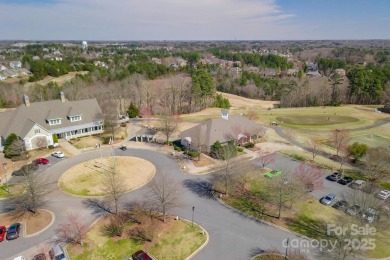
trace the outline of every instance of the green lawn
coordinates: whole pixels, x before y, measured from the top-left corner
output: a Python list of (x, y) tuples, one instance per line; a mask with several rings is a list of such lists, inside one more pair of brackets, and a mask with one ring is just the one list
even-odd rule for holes
[[(5, 184), (4, 184), (0, 186), (0, 198), (8, 198), (15, 195), (21, 194), (24, 190), (23, 186), (21, 185), (8, 184), (8, 186)], [(9, 193), (7, 188), (7, 187), (9, 188)]]
[(309, 116), (311, 115), (308, 115), (304, 116), (280, 116), (275, 119), (280, 123), (295, 125), (310, 126), (320, 126), (331, 125), (349, 123), (353, 122), (357, 122), (360, 120), (356, 118), (348, 116), (331, 116), (315, 115)]

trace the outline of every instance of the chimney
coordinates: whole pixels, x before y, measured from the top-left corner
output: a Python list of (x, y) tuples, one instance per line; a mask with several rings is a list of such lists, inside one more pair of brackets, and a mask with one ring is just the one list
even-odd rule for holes
[(65, 98), (64, 92), (60, 91), (60, 98), (61, 102), (65, 102), (66, 101)]
[(30, 105), (29, 97), (27, 95), (23, 95), (23, 99), (24, 103), (28, 108)]
[(229, 112), (229, 110), (222, 109), (221, 112), (221, 117), (226, 120), (228, 120)]

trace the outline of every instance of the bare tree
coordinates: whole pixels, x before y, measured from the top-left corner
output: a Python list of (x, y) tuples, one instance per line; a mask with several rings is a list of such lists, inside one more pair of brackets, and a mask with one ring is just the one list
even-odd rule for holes
[(169, 143), (169, 139), (176, 130), (177, 132), (178, 124), (178, 119), (173, 116), (166, 113), (164, 114), (163, 114), (159, 123), (158, 130), (162, 132), (166, 138), (166, 142), (167, 144)]
[(350, 140), (350, 134), (348, 130), (342, 129), (335, 129), (331, 131), (330, 136), (330, 140), (332, 141), (333, 145), (336, 150), (336, 155), (339, 156), (339, 155), (340, 150), (344, 150), (347, 147)]
[(120, 212), (116, 214), (108, 216), (108, 223), (101, 226), (100, 231), (103, 235), (110, 237), (118, 236), (122, 236), (122, 234), (125, 228), (128, 223), (130, 218), (129, 217), (130, 214), (127, 212)]
[(40, 175), (34, 174), (31, 168), (25, 166), (25, 175), (23, 175), (23, 184), (25, 191), (23, 194), (11, 198), (8, 204), (14, 210), (15, 214), (20, 216), (28, 212), (35, 214), (39, 208), (44, 207), (47, 203), (47, 196), (50, 191), (50, 186), (47, 180)]
[(366, 155), (364, 156), (366, 173), (368, 177), (369, 181), (374, 182), (380, 179), (390, 175), (390, 153), (388, 149), (380, 147), (377, 147), (373, 148), (369, 148), (367, 151)]
[(114, 213), (116, 214), (118, 213), (119, 201), (120, 199), (126, 191), (126, 188), (118, 171), (116, 167), (114, 161), (113, 164), (111, 168), (104, 170), (103, 174), (102, 183), (104, 188), (103, 188), (105, 192), (108, 196), (108, 198), (112, 203), (114, 206)]
[(47, 141), (46, 137), (37, 137), (35, 140), (35, 146), (40, 149), (47, 147), (48, 144)]
[(276, 218), (281, 218), (282, 210), (287, 207), (290, 208), (296, 199), (303, 192), (301, 187), (294, 179), (289, 177), (285, 172), (283, 175), (278, 178), (271, 179), (268, 184), (265, 190), (265, 194), (264, 195), (267, 200), (276, 205), (277, 209), (277, 214)]
[(117, 106), (114, 100), (110, 99), (105, 96), (99, 103), (102, 109), (105, 126), (111, 130), (112, 137), (112, 141), (114, 141), (115, 137), (115, 126), (117, 125), (118, 119), (118, 113)]
[(313, 137), (309, 139), (308, 146), (312, 155), (312, 159), (314, 160), (316, 156), (320, 153), (321, 149), (321, 139), (317, 137)]
[(82, 241), (85, 237), (87, 233), (88, 229), (87, 225), (83, 223), (80, 216), (74, 213), (69, 213), (65, 221), (58, 226), (55, 230), (56, 236), (55, 241), (58, 243), (64, 242), (65, 243), (77, 244), (82, 245)]
[(258, 119), (258, 114), (254, 109), (250, 109), (250, 111), (249, 109), (245, 115), (249, 120), (254, 121)]
[(258, 151), (256, 152), (258, 153), (260, 162), (261, 162), (262, 168), (264, 168), (269, 164), (275, 161), (275, 159), (276, 155), (274, 153), (268, 154), (264, 149), (260, 147)]
[(164, 223), (166, 219), (167, 210), (168, 211), (178, 206), (180, 197), (182, 192), (179, 184), (175, 180), (174, 178), (170, 177), (165, 173), (162, 173), (153, 180), (146, 196), (150, 205), (152, 209), (155, 209), (162, 213)]
[(312, 191), (316, 190), (321, 189), (323, 188), (323, 184), (324, 176), (323, 172), (320, 168), (306, 165), (302, 163), (301, 163), (294, 173), (294, 177), (298, 182), (303, 184), (303, 187), (305, 191)]
[(240, 169), (239, 168), (240, 161), (235, 158), (236, 154), (236, 147), (233, 145), (223, 145), (216, 153), (217, 158), (222, 159), (217, 164), (215, 168), (219, 170), (215, 177), (215, 183), (217, 187), (221, 183), (224, 188), (224, 194), (228, 194), (229, 191), (232, 186), (234, 178), (234, 175), (238, 173)]

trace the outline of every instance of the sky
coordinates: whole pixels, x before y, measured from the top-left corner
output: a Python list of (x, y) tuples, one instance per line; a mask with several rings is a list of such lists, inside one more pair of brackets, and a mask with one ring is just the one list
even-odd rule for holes
[(110, 40), (114, 41), (127, 40), (283, 40), (360, 39), (390, 39), (390, 0), (0, 0), (0, 40)]

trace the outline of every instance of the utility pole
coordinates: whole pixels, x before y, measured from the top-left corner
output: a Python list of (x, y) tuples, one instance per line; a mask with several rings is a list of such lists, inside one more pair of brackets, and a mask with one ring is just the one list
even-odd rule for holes
[(193, 226), (194, 216), (194, 212), (195, 208), (193, 205), (192, 210), (192, 228)]

